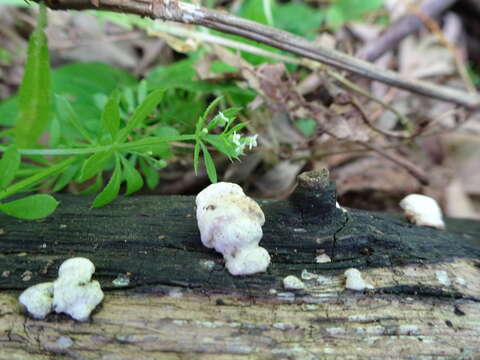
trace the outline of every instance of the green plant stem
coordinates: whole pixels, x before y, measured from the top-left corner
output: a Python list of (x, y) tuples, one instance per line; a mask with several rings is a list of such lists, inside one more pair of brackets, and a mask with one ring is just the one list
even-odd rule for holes
[[(108, 149), (115, 148), (124, 151), (128, 151), (137, 148), (150, 145), (154, 145), (167, 142), (186, 141), (195, 140), (195, 135), (181, 135), (177, 136), (174, 136), (158, 138), (145, 139), (119, 144), (111, 144), (107, 145), (84, 148), (46, 149), (19, 149), (19, 153), (22, 155), (75, 155), (90, 154), (108, 150)], [(0, 146), (0, 152), (5, 152), (8, 147)]]
[(170, 136), (158, 138), (148, 138), (135, 141), (116, 145), (116, 148), (123, 151), (127, 151), (132, 150), (146, 146), (160, 144), (160, 143), (180, 141), (191, 141), (196, 139), (196, 135), (179, 135), (177, 136)]
[(19, 192), (24, 189), (29, 187), (34, 184), (64, 169), (76, 161), (77, 161), (77, 157), (70, 157), (46, 169), (41, 171), (36, 174), (14, 184), (8, 187), (3, 191), (0, 192), (0, 200)]

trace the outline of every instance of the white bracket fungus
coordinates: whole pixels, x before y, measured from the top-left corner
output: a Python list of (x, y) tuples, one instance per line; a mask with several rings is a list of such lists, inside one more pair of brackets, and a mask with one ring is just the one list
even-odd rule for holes
[(196, 196), (197, 220), (203, 245), (209, 248), (213, 248), (223, 254), (228, 271), (233, 275), (248, 275), (266, 271), (270, 261), (270, 256), (264, 248), (258, 246), (263, 235), (262, 228), (265, 221), (264, 215), (258, 204), (253, 200), (245, 195), (240, 186), (232, 183), (222, 182), (208, 186)]
[(436, 200), (428, 196), (417, 194), (410, 194), (400, 201), (400, 206), (404, 211), (406, 218), (413, 223), (420, 226), (427, 226), (445, 230), (445, 225), (442, 216), (442, 212)]
[(91, 277), (95, 270), (93, 263), (89, 260), (85, 258), (73, 258), (66, 261), (60, 266), (58, 279), (53, 282), (38, 284), (27, 289), (20, 295), (19, 300), (26, 309), (28, 313), (37, 319), (42, 319), (52, 311), (59, 313), (65, 313), (69, 315), (74, 319), (80, 321), (86, 321), (95, 307), (103, 300), (103, 294), (98, 281), (91, 281)]
[(346, 277), (346, 288), (352, 290), (358, 291), (362, 291), (366, 289), (373, 289), (374, 287), (370, 284), (369, 284), (363, 279), (360, 271), (354, 268), (351, 268), (346, 270), (344, 274)]

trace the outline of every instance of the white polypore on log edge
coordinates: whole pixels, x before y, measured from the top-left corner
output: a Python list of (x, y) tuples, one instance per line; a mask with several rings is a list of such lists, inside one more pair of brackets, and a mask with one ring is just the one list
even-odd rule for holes
[(27, 289), (20, 295), (19, 300), (31, 316), (36, 319), (43, 319), (52, 311), (59, 313), (65, 313), (69, 315), (74, 319), (80, 321), (85, 321), (89, 319), (90, 314), (103, 299), (103, 294), (98, 281), (91, 281), (91, 277), (95, 270), (94, 264), (88, 259), (79, 257), (66, 260), (59, 268), (59, 278), (53, 282), (42, 283), (35, 285)]
[(244, 194), (240, 186), (232, 183), (222, 182), (208, 186), (196, 196), (197, 220), (201, 236), (201, 241), (206, 247), (214, 249), (223, 254), (227, 268), (232, 275), (248, 275), (265, 271), (270, 263), (270, 257), (267, 251), (258, 245), (263, 235), (262, 229), (265, 219), (263, 212), (256, 202)]
[(445, 224), (442, 217), (442, 212), (436, 200), (428, 196), (417, 194), (410, 194), (400, 201), (400, 206), (404, 211), (406, 218), (413, 223), (420, 226), (427, 226), (445, 230)]

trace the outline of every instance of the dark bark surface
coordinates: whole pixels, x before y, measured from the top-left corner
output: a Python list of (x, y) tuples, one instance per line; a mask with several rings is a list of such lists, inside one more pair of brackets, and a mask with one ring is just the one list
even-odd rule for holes
[[(259, 201), (267, 219), (264, 228), (264, 236), (261, 243), (272, 255), (272, 263), (266, 273), (245, 277), (231, 277), (224, 268), (221, 255), (201, 245), (195, 216), (194, 197), (182, 196), (145, 196), (120, 198), (106, 208), (90, 209), (91, 198), (65, 195), (57, 197), (62, 202), (55, 214), (42, 221), (24, 221), (5, 216), (0, 216), (0, 274), (0, 290), (23, 289), (34, 284), (56, 278), (59, 265), (67, 258), (81, 256), (89, 258), (96, 266), (95, 276), (106, 290), (118, 288), (111, 283), (119, 275), (127, 275), (130, 279), (129, 288), (159, 285), (179, 286), (203, 290), (238, 291), (253, 294), (272, 288), (281, 289), (282, 278), (293, 273), (298, 274), (304, 269), (327, 276), (341, 274), (346, 268), (353, 267), (361, 269), (445, 262), (452, 258), (480, 259), (480, 223), (473, 221), (452, 220), (448, 224), (449, 232), (413, 225), (402, 220), (375, 213), (350, 209), (345, 213), (335, 207), (335, 186), (328, 182), (309, 183), (307, 178), (297, 189), (290, 199), (285, 201)], [(324, 251), (332, 258), (332, 262), (317, 264), (314, 260), (317, 254)], [(208, 269), (204, 263), (209, 260), (215, 261), (214, 269)], [(402, 288), (407, 293), (416, 290)]]

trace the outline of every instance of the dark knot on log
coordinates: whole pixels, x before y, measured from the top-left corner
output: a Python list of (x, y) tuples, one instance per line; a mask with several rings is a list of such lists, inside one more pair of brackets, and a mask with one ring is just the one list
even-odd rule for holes
[(321, 169), (302, 173), (298, 177), (298, 184), (290, 199), (294, 205), (303, 215), (306, 221), (321, 218), (334, 218), (336, 214), (339, 211), (336, 207), (336, 190), (335, 183), (330, 180), (329, 171), (325, 168)]

